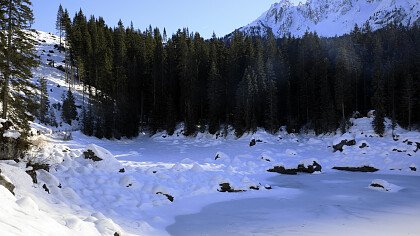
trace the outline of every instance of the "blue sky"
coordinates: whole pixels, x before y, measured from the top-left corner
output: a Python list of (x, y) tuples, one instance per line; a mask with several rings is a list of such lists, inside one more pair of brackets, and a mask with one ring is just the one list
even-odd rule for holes
[(145, 29), (149, 25), (161, 28), (166, 27), (168, 34), (175, 32), (179, 28), (188, 27), (190, 31), (199, 32), (202, 36), (206, 38), (210, 37), (213, 31), (219, 36), (224, 36), (232, 31), (253, 21), (269, 8), (272, 4), (281, 0), (32, 0), (34, 10), (35, 20), (34, 29), (50, 32), (55, 32), (55, 25), (56, 13), (60, 3), (68, 9), (72, 18), (75, 12), (82, 8), (83, 12), (88, 16), (92, 15), (104, 17), (108, 25), (115, 26), (120, 18), (127, 27), (132, 20), (135, 28)]

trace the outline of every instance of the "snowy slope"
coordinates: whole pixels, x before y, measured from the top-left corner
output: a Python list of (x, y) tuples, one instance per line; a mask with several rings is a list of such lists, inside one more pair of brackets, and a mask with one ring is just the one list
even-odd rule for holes
[[(31, 33), (37, 42), (36, 49), (37, 55), (39, 56), (40, 66), (33, 70), (33, 83), (38, 84), (38, 80), (43, 77), (47, 80), (47, 89), (49, 96), (50, 106), (54, 107), (54, 110), (58, 127), (48, 127), (53, 131), (76, 130), (80, 128), (79, 122), (74, 121), (72, 125), (67, 124), (61, 120), (61, 111), (53, 104), (62, 103), (62, 96), (66, 95), (69, 85), (66, 81), (65, 73), (58, 69), (61, 65), (64, 69), (65, 65), (64, 61), (65, 57), (64, 52), (60, 52), (57, 48), (59, 44), (59, 37), (50, 33), (40, 31), (36, 31)], [(81, 111), (80, 107), (81, 107), (83, 100), (83, 87), (76, 80), (75, 83), (70, 86), (72, 92), (75, 97), (75, 101), (78, 108), (79, 115)], [(33, 124), (34, 127), (39, 127), (36, 120)], [(54, 67), (49, 63), (54, 62)]]
[(374, 30), (383, 27), (387, 24), (393, 22), (400, 23), (405, 26), (419, 25), (420, 5), (420, 1), (416, 0), (308, 0), (305, 4), (294, 5), (288, 0), (283, 0), (272, 5), (270, 9), (252, 23), (239, 30), (249, 34), (264, 35), (267, 29), (271, 28), (274, 34), (279, 37), (289, 33), (295, 36), (301, 36), (307, 31), (312, 32), (316, 31), (321, 36), (329, 37), (337, 35), (342, 35), (350, 32), (356, 24), (361, 28), (367, 21)]

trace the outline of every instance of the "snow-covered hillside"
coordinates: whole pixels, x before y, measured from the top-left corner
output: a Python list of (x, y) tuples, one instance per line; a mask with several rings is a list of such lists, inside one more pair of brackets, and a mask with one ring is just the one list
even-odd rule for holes
[(240, 29), (242, 31), (249, 34), (264, 35), (269, 27), (271, 28), (274, 34), (279, 37), (289, 33), (295, 36), (301, 36), (307, 31), (312, 32), (316, 31), (318, 35), (328, 37), (337, 35), (339, 36), (350, 32), (356, 24), (361, 28), (367, 21), (374, 30), (383, 27), (387, 24), (393, 22), (400, 23), (405, 26), (420, 25), (419, 17), (420, 13), (420, 2), (417, 0), (308, 0), (305, 4), (301, 3), (297, 6), (293, 5), (290, 0), (283, 0), (272, 5), (270, 9), (252, 23)]
[[(78, 124), (49, 127), (36, 122), (31, 126), (41, 132), (31, 139), (39, 146), (28, 155), (29, 161), (48, 164), (48, 168), (35, 168), (23, 162), (0, 161), (1, 178), (15, 185), (14, 195), (0, 184), (0, 235), (165, 235), (169, 233), (180, 235), (233, 235), (247, 235), (252, 234), (311, 235), (311, 228), (322, 235), (335, 235), (339, 232), (351, 232), (354, 228), (363, 229), (359, 235), (365, 235), (372, 222), (380, 231), (393, 235), (420, 232), (420, 226), (412, 222), (420, 221), (420, 133), (397, 127), (393, 134), (388, 119), (384, 137), (377, 136), (372, 129), (372, 118), (351, 119), (352, 126), (347, 133), (334, 135), (292, 134), (280, 131), (274, 136), (262, 130), (236, 138), (232, 133), (224, 138), (201, 132), (194, 137), (184, 137), (182, 124), (171, 137), (164, 132), (153, 135), (143, 134), (136, 139), (102, 140), (86, 136), (77, 130)], [(53, 47), (59, 42), (56, 36), (39, 31), (36, 36), (40, 44), (37, 48), (42, 64), (35, 71), (35, 82), (41, 75), (47, 79), (51, 104), (60, 102), (62, 94), (68, 89), (63, 72), (48, 65), (47, 59), (55, 60), (56, 66), (63, 61), (63, 55)], [(199, 213), (205, 206), (218, 202), (223, 206), (194, 218), (202, 220), (190, 226), (178, 216)], [(337, 169), (355, 170), (378, 171), (368, 175), (361, 174), (354, 177)], [(72, 140), (65, 141), (55, 131), (73, 130)], [(78, 105), (82, 102), (81, 86), (74, 86)], [(334, 219), (341, 222), (330, 229), (323, 220)], [(36, 174), (36, 184), (28, 173)], [(272, 212), (272, 205), (282, 208)], [(285, 177), (298, 172), (310, 172)], [(218, 227), (225, 222), (223, 228)]]

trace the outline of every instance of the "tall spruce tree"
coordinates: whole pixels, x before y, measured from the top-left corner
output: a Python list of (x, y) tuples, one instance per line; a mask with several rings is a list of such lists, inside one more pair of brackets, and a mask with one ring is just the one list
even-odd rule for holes
[(379, 135), (383, 135), (385, 130), (384, 120), (385, 116), (385, 110), (384, 103), (385, 99), (384, 88), (385, 88), (383, 75), (382, 70), (383, 50), (382, 45), (380, 39), (376, 39), (375, 44), (374, 53), (375, 57), (374, 62), (374, 70), (373, 85), (374, 93), (372, 99), (372, 103), (375, 109), (375, 116), (373, 122), (374, 131)]
[(30, 33), (29, 29), (34, 19), (31, 7), (31, 1), (27, 0), (0, 0), (0, 14), (3, 18), (0, 22), (1, 41), (0, 54), (2, 64), (1, 69), (2, 81), (1, 85), (2, 105), (2, 118), (10, 120), (22, 131), (24, 138), (29, 129), (28, 121), (34, 118), (29, 114), (34, 113), (36, 106), (33, 92), (35, 89), (35, 85), (29, 81), (32, 76), (31, 69), (38, 65), (37, 57), (34, 51), (34, 46), (35, 42)]
[(50, 106), (49, 101), (49, 97), (47, 87), (47, 82), (44, 76), (39, 79), (39, 91), (40, 89), (39, 99), (38, 118), (40, 122), (46, 124), (50, 124), (50, 120), (48, 116)]
[(60, 38), (59, 45), (59, 50), (61, 50), (62, 43), (62, 39), (64, 28), (64, 11), (62, 6), (60, 3), (59, 8), (57, 13), (56, 24), (56, 29), (59, 34), (59, 40)]
[(75, 99), (73, 94), (70, 89), (67, 92), (66, 96), (63, 95), (62, 115), (61, 116), (64, 122), (65, 122), (70, 125), (73, 123), (71, 122), (77, 118), (77, 109), (75, 103)]

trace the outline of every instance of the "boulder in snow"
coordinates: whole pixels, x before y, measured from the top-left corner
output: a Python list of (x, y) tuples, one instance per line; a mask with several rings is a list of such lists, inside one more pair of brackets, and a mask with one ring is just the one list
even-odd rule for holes
[(343, 171), (358, 172), (375, 172), (380, 170), (374, 167), (368, 166), (363, 166), (361, 167), (333, 167), (332, 169)]
[(333, 142), (333, 146), (334, 152), (338, 151), (342, 152), (344, 146), (351, 146), (356, 145), (356, 142), (354, 136), (351, 135), (347, 133), (341, 136), (342, 137), (336, 138)]
[(112, 171), (119, 171), (122, 167), (121, 163), (113, 156), (113, 154), (104, 148), (101, 147), (94, 144), (91, 144), (86, 147), (84, 152), (83, 152), (85, 160), (86, 159), (91, 160), (95, 163), (94, 165), (98, 168), (106, 169)]
[(174, 197), (172, 195), (160, 192), (155, 193), (158, 195), (162, 195), (166, 197), (167, 197), (168, 200), (172, 202), (174, 201)]
[(384, 180), (378, 179), (376, 179), (372, 181), (372, 182), (369, 186), (369, 188), (376, 190), (388, 192), (397, 192), (401, 190), (402, 188), (402, 187), (392, 184)]
[(26, 165), (27, 169), (26, 172), (32, 179), (33, 183), (38, 183), (37, 176), (36, 170), (44, 170), (47, 172), (49, 172), (49, 165), (47, 164), (40, 163), (36, 163), (28, 162)]
[(221, 183), (220, 185), (219, 183), (220, 189), (217, 190), (220, 192), (243, 192), (247, 190), (238, 190), (231, 187), (230, 183)]
[(15, 194), (14, 191), (15, 187), (8, 178), (2, 175), (1, 172), (1, 168), (0, 170), (0, 185), (4, 186), (7, 189), (14, 195)]
[(257, 142), (262, 142), (262, 140), (253, 138), (250, 142), (249, 146), (251, 147), (256, 145)]
[(269, 172), (274, 172), (282, 174), (291, 175), (297, 175), (297, 173), (307, 173), (311, 174), (315, 172), (319, 172), (322, 170), (322, 166), (316, 161), (312, 161), (312, 164), (304, 163), (299, 164), (297, 168), (294, 168), (288, 169), (283, 166), (275, 166), (271, 169), (267, 170)]

